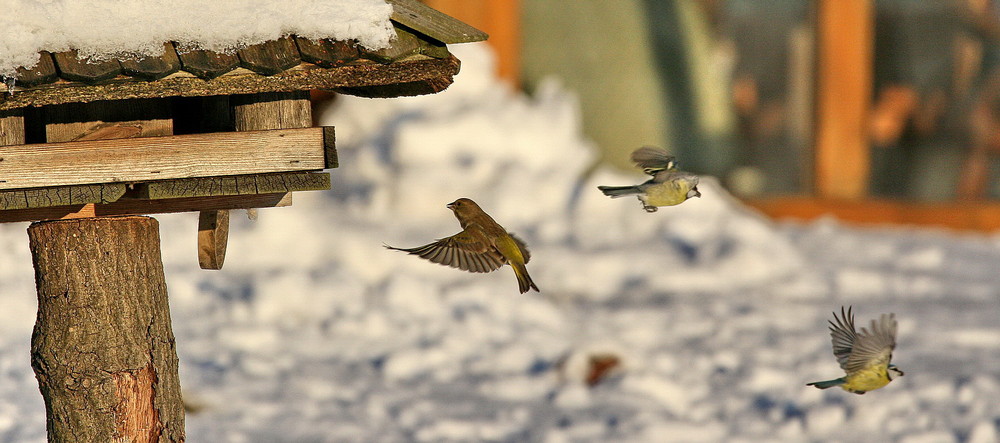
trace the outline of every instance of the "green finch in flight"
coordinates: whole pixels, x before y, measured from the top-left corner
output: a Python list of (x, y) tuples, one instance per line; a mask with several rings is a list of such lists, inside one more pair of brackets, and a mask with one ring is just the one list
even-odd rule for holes
[(870, 329), (862, 328), (859, 334), (855, 329), (854, 318), (850, 308), (845, 312), (842, 306), (840, 319), (834, 312), (834, 321), (829, 321), (834, 355), (847, 375), (838, 379), (808, 383), (807, 385), (823, 389), (838, 386), (849, 392), (860, 394), (886, 386), (895, 377), (904, 376), (903, 372), (890, 362), (895, 344), (897, 324), (893, 314), (882, 314), (877, 322), (872, 319)]
[(702, 196), (697, 188), (699, 179), (697, 175), (676, 169), (675, 158), (662, 149), (647, 146), (635, 150), (631, 155), (631, 160), (647, 174), (653, 178), (641, 184), (633, 186), (597, 186), (604, 194), (614, 198), (632, 195), (636, 195), (647, 212), (656, 212), (658, 206), (671, 206), (680, 204), (690, 198)]
[(385, 245), (390, 249), (406, 252), (437, 263), (476, 273), (492, 272), (507, 264), (512, 267), (517, 278), (520, 292), (524, 293), (530, 290), (540, 291), (528, 274), (526, 264), (530, 259), (530, 254), (524, 242), (508, 232), (469, 198), (461, 198), (447, 205), (454, 213), (463, 230), (455, 235), (441, 239), (429, 244), (413, 248), (398, 248)]

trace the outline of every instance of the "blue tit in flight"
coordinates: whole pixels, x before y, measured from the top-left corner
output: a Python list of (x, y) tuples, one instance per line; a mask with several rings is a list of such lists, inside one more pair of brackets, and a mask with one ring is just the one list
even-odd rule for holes
[(653, 178), (641, 184), (633, 186), (597, 186), (604, 194), (613, 198), (631, 195), (636, 195), (643, 205), (643, 209), (647, 212), (656, 212), (658, 206), (671, 206), (680, 204), (690, 198), (702, 196), (697, 188), (699, 177), (692, 173), (681, 171), (676, 168), (675, 158), (663, 149), (647, 146), (635, 150), (631, 155), (631, 160), (647, 174)]
[(895, 378), (905, 374), (890, 362), (895, 344), (897, 324), (893, 313), (881, 315), (878, 321), (872, 319), (869, 330), (863, 327), (859, 333), (855, 330), (854, 317), (850, 306), (845, 313), (842, 306), (840, 318), (834, 313), (835, 322), (829, 320), (833, 351), (841, 368), (845, 370), (847, 376), (836, 379), (806, 384), (823, 390), (837, 385), (849, 392), (860, 394), (883, 387)]

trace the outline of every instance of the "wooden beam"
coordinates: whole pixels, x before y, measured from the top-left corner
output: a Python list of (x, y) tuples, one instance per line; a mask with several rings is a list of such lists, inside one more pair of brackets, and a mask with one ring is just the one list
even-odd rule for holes
[(83, 184), (148, 181), (167, 179), (294, 171), (322, 170), (325, 166), (324, 128), (312, 128), (135, 138), (118, 140), (102, 140), (8, 146), (0, 148), (0, 189), (14, 189)]
[(868, 126), (873, 74), (874, 16), (874, 3), (866, 0), (818, 0), (817, 97), (815, 147), (816, 173), (816, 192), (821, 198), (861, 199), (867, 194), (870, 165), (868, 134)]
[(825, 216), (832, 216), (845, 222), (867, 225), (910, 225), (946, 228), (973, 231), (993, 231), (1000, 230), (1000, 202), (986, 201), (971, 202), (965, 201), (954, 202), (920, 203), (885, 200), (848, 200), (820, 199), (809, 197), (781, 197), (744, 201), (750, 206), (775, 219), (811, 220)]
[(0, 211), (0, 223), (97, 217), (204, 211), (210, 210), (279, 207), (290, 206), (292, 202), (291, 193), (282, 193), (278, 194), (265, 194), (234, 196), (223, 196), (150, 200), (139, 200), (123, 199), (109, 204), (92, 204)]
[(199, 264), (202, 269), (213, 270), (221, 270), (224, 263), (228, 239), (230, 220), (230, 210), (210, 210), (200, 212), (198, 238), (198, 248)]
[(126, 185), (121, 183), (108, 184), (80, 185), (45, 188), (36, 188), (0, 191), (0, 210), (36, 208), (55, 206), (78, 205), (90, 203), (107, 203), (115, 201), (122, 197), (126, 192)]

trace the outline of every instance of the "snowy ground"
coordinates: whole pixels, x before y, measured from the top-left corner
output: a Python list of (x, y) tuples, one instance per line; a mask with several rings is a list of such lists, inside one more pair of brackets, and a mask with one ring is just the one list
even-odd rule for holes
[[(776, 225), (741, 207), (710, 180), (701, 186), (703, 198), (647, 215), (633, 199), (606, 199), (594, 186), (624, 184), (639, 179), (601, 170), (584, 177), (595, 155), (580, 133), (575, 100), (552, 83), (530, 98), (500, 87), (490, 75), (490, 55), (479, 45), (455, 47), (464, 68), (452, 89), (436, 96), (391, 100), (345, 99), (324, 115), (326, 123), (337, 126), (342, 169), (335, 170), (333, 191), (296, 194), (294, 207), (261, 211), (259, 221), (235, 221), (224, 271), (202, 271), (196, 266), (194, 215), (158, 216), (186, 401), (202, 408), (186, 418), (191, 442), (435, 441), (825, 441), (996, 442), (1000, 426), (1000, 238), (898, 229), (854, 229), (827, 220), (807, 225)], [(27, 358), (35, 301), (25, 224), (0, 225), (0, 442), (44, 442), (43, 406)], [(502, 224), (528, 241), (533, 258), (528, 268), (543, 292), (520, 295), (509, 268), (490, 274), (467, 274), (382, 248), (382, 243), (412, 247), (459, 231), (446, 203), (463, 196), (475, 199)], [(907, 375), (865, 396), (806, 387), (805, 383), (842, 375), (832, 355), (825, 321), (843, 304), (852, 304), (862, 324), (884, 312), (895, 312), (900, 323), (895, 361)], [(591, 389), (582, 382), (586, 359), (599, 353), (617, 356), (624, 366)]]

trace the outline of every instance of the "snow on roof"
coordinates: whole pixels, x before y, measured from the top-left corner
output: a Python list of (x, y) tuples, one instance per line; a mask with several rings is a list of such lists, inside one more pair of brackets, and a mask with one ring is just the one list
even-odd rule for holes
[(143, 56), (162, 56), (164, 42), (175, 41), (183, 47), (223, 51), (260, 43), (290, 34), (311, 38), (327, 38), (335, 40), (357, 40), (361, 45), (370, 49), (386, 48), (395, 34), (390, 21), (392, 7), (383, 0), (169, 0), (0, 0), (0, 77), (12, 77), (18, 67), (31, 68), (38, 62), (38, 51), (59, 52), (77, 48), (81, 57), (118, 57), (128, 53)]

